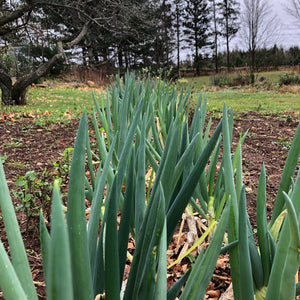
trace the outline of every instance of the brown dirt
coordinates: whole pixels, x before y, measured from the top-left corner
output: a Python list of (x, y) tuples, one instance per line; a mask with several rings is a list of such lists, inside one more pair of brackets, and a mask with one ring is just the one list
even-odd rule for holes
[[(245, 113), (235, 117), (234, 128), (233, 148), (235, 148), (241, 132), (249, 131), (243, 146), (243, 161), (244, 181), (247, 191), (248, 210), (251, 222), (255, 227), (255, 213), (257, 183), (262, 163), (265, 162), (267, 177), (267, 210), (271, 212), (290, 143), (292, 140), (298, 124), (297, 115), (282, 116), (272, 115), (261, 115), (257, 113)], [(74, 121), (66, 125), (53, 125), (43, 128), (33, 124), (33, 118), (15, 120), (0, 114), (0, 134), (1, 138), (0, 149), (0, 155), (6, 158), (4, 165), (5, 172), (10, 191), (16, 188), (14, 183), (19, 176), (24, 175), (26, 171), (33, 170), (40, 174), (46, 167), (50, 175), (48, 179), (52, 180), (55, 169), (52, 164), (60, 159), (64, 150), (69, 147), (73, 147), (77, 128), (79, 121)], [(43, 285), (42, 263), (41, 259), (38, 228), (28, 229), (28, 223), (23, 213), (18, 211), (17, 216), (27, 252), (34, 280), (36, 284), (40, 299), (45, 299), (45, 289)], [(209, 288), (212, 300), (215, 295), (212, 290), (223, 291), (231, 280), (227, 277), (228, 267), (226, 257), (219, 262), (221, 266), (217, 268), (212, 282)], [(168, 279), (169, 284), (176, 279), (186, 266), (184, 263), (183, 266), (175, 269)], [(7, 245), (5, 230), (1, 222), (0, 227), (0, 239)], [(17, 203), (17, 199), (13, 198), (13, 202)]]

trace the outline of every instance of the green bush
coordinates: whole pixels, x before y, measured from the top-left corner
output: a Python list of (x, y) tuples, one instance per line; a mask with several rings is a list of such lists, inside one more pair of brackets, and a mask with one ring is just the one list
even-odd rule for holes
[(220, 74), (209, 77), (212, 85), (221, 87), (224, 86), (230, 86), (228, 87), (235, 86), (243, 86), (251, 84), (251, 79), (249, 74), (242, 74), (238, 73), (238, 74), (231, 75), (233, 74)]
[(293, 85), (300, 84), (300, 75), (296, 73), (290, 72), (286, 72), (280, 76), (279, 83), (281, 85)]
[(218, 74), (220, 75), (215, 75), (210, 77), (210, 81), (212, 85), (221, 87), (226, 86), (232, 86), (232, 76), (228, 74)]

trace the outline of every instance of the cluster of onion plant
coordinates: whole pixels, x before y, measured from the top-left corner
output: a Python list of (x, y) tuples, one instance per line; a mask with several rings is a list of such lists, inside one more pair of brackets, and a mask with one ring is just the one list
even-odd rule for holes
[[(234, 296), (235, 300), (266, 299), (294, 300), (299, 292), (295, 278), (300, 264), (299, 256), (300, 238), (299, 224), (300, 208), (300, 174), (299, 170), (294, 183), (293, 179), (299, 162), (300, 150), (300, 124), (297, 129), (283, 171), (270, 222), (267, 224), (266, 203), (266, 174), (264, 165), (262, 166), (257, 195), (257, 245), (254, 236), (255, 232), (252, 230), (246, 208), (246, 194), (242, 179), (242, 157), (240, 148), (237, 159), (236, 168), (232, 168), (231, 147), (230, 136), (226, 136), (227, 128), (227, 122), (223, 122), (223, 149), (225, 192), (231, 200), (231, 211), (228, 226), (228, 238), (231, 246), (229, 252)], [(222, 115), (225, 121), (227, 112), (225, 107)]]
[[(47, 299), (92, 299), (105, 295), (105, 299), (144, 299), (148, 298), (163, 299), (175, 299), (185, 283), (185, 287), (181, 294), (182, 299), (196, 299), (203, 298), (216, 264), (220, 251), (230, 211), (227, 204), (219, 218), (219, 225), (215, 230), (209, 246), (199, 254), (191, 270), (167, 292), (167, 249), (183, 213), (188, 204), (194, 201), (199, 181), (216, 146), (220, 140), (222, 121), (209, 138), (208, 131), (203, 136), (205, 102), (199, 101), (192, 132), (188, 129), (189, 91), (182, 92), (178, 97), (176, 89), (170, 89), (167, 83), (157, 85), (149, 80), (144, 83), (128, 74), (125, 83), (117, 79), (115, 86), (108, 90), (106, 105), (100, 104), (95, 100), (95, 110), (92, 116), (92, 122), (96, 136), (98, 150), (93, 152), (90, 147), (87, 116), (83, 112), (74, 146), (69, 183), (67, 210), (66, 215), (62, 206), (58, 182), (54, 183), (52, 200), (51, 231), (47, 229), (41, 213), (40, 229), (43, 264), (47, 295)], [(11, 261), (0, 243), (0, 285), (6, 299), (37, 299), (24, 247), (7, 186), (2, 165), (0, 165), (0, 204), (10, 247)], [(129, 237), (134, 240), (135, 248), (127, 281), (123, 282)], [(145, 173), (150, 167), (153, 173), (147, 190)], [(87, 223), (86, 198), (90, 203), (89, 219)], [(121, 218), (117, 218), (120, 211)]]
[[(132, 74), (127, 74), (124, 81), (117, 77), (114, 85), (108, 90), (105, 103), (99, 102), (94, 96), (95, 108), (90, 118), (97, 143), (97, 150), (93, 152), (89, 140), (90, 127), (84, 112), (79, 125), (72, 158), (66, 215), (62, 206), (58, 181), (54, 185), (52, 200), (51, 231), (47, 229), (41, 213), (40, 229), (43, 265), (48, 299), (92, 299), (104, 297), (108, 299), (174, 299), (180, 294), (181, 299), (203, 299), (220, 253), (226, 251), (222, 247), (226, 228), (229, 242), (230, 261), (235, 299), (252, 299), (261, 296), (266, 289), (268, 299), (277, 299), (277, 295), (289, 295), (287, 299), (294, 297), (295, 282), (292, 278), (298, 265), (299, 231), (298, 221), (299, 209), (299, 178), (291, 187), (291, 180), (297, 164), (300, 148), (299, 127), (296, 133), (287, 161), (270, 225), (266, 224), (264, 170), (260, 180), (258, 198), (258, 250), (255, 242), (246, 209), (246, 197), (242, 177), (242, 145), (245, 135), (241, 137), (238, 147), (232, 155), (233, 112), (224, 107), (223, 118), (212, 133), (211, 120), (206, 121), (206, 100), (200, 96), (192, 121), (189, 127), (190, 90), (182, 90), (180, 95), (174, 86), (160, 80), (156, 83), (149, 79), (144, 82)], [(37, 299), (24, 247), (7, 186), (2, 166), (0, 163), (0, 204), (10, 247), (11, 261), (0, 242), (0, 286), (6, 299)], [(208, 221), (208, 229), (193, 247), (203, 241), (203, 237), (210, 235), (209, 247), (203, 247), (191, 268), (167, 291), (167, 251), (177, 226), (187, 207), (191, 208)], [(124, 281), (124, 272), (128, 257), (128, 242), (133, 240), (135, 247), (131, 260), (128, 278)], [(278, 225), (283, 218), (284, 203), (287, 203), (288, 212), (279, 234)], [(88, 222), (86, 200), (90, 202)], [(224, 153), (220, 158), (220, 148)], [(150, 180), (146, 175), (150, 170)]]

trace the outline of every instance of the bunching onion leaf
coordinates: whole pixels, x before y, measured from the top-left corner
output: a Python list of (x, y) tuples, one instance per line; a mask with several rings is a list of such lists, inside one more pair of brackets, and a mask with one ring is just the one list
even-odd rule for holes
[(85, 168), (86, 146), (87, 121), (85, 113), (83, 113), (79, 126), (75, 143), (72, 160), (70, 175), (68, 194), (68, 201), (67, 220), (70, 243), (74, 295), (75, 299), (93, 299), (92, 279), (90, 265), (87, 237), (85, 207), (85, 196), (84, 192), (85, 186)]
[(55, 180), (54, 185), (52, 198), (51, 221), (51, 236), (49, 253), (49, 257), (46, 268), (47, 268), (47, 299), (53, 300), (74, 299), (72, 279), (71, 262), (70, 248), (68, 232), (65, 220), (59, 189), (58, 182)]
[[(12, 262), (12, 266), (9, 262), (9, 260), (4, 253), (4, 249), (2, 243), (0, 241), (2, 254), (0, 255), (1, 265), (5, 267), (1, 269), (0, 286), (7, 295), (7, 299), (23, 299), (19, 296), (15, 296), (18, 298), (13, 298), (13, 295), (23, 295), (25, 294), (28, 299), (37, 299), (37, 296), (33, 282), (25, 249), (12, 202), (4, 173), (2, 162), (0, 160), (0, 205), (3, 219), (9, 244)], [(13, 283), (12, 278), (17, 276), (19, 280)], [(4, 271), (7, 266), (9, 276), (6, 276)], [(12, 294), (11, 298), (8, 297)]]

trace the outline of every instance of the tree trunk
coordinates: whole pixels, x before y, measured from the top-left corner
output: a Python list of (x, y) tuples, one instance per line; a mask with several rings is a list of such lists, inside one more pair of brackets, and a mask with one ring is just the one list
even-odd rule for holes
[[(229, 41), (230, 35), (229, 30), (229, 26), (228, 11), (228, 7), (226, 7), (226, 14), (225, 18), (226, 30), (226, 48), (227, 54), (226, 52), (227, 56), (227, 70), (229, 74), (230, 71), (230, 58)], [(228, 3), (227, 4), (228, 6)]]
[[(58, 53), (51, 58), (45, 63), (43, 63), (33, 72), (25, 76), (20, 78), (13, 84), (8, 71), (4, 65), (0, 63), (0, 86), (2, 94), (2, 103), (5, 105), (22, 105), (26, 104), (26, 98), (25, 98), (28, 87), (38, 79), (47, 74), (51, 69), (54, 66), (65, 58), (64, 50), (61, 40), (57, 44), (57, 51)], [(82, 30), (78, 36), (72, 41), (66, 44), (66, 48), (68, 49), (72, 47), (78, 43), (84, 36), (87, 32), (87, 24), (83, 26)]]
[(217, 73), (219, 72), (218, 63), (218, 30), (217, 26), (216, 9), (216, 5), (215, 0), (212, 1), (213, 5), (213, 15), (214, 31), (213, 36), (214, 34), (214, 47), (215, 65), (215, 72)]
[(229, 42), (229, 38), (230, 37), (226, 36), (226, 44), (227, 54), (226, 52), (227, 60), (227, 70), (229, 74), (230, 71), (230, 57)]
[[(58, 48), (61, 48), (56, 55), (55, 55), (45, 63), (40, 65), (37, 70), (29, 74), (18, 79), (14, 84), (10, 86), (10, 100), (8, 104), (6, 99), (2, 99), (3, 104), (8, 105), (26, 105), (26, 98), (25, 98), (28, 87), (37, 80), (49, 72), (54, 65), (55, 65), (64, 58), (64, 53), (62, 50), (62, 45), (58, 45)], [(3, 92), (3, 81), (1, 86), (2, 94)], [(7, 77), (10, 76), (6, 73)], [(9, 86), (6, 87), (9, 89)], [(1, 78), (0, 79), (2, 82)]]
[(196, 44), (195, 53), (195, 62), (196, 72), (197, 76), (200, 76), (200, 61), (199, 57), (198, 48)]
[(118, 63), (120, 68), (124, 67), (123, 66), (123, 53), (122, 48), (120, 45), (118, 48)]
[(251, 49), (250, 52), (250, 75), (251, 83), (253, 86), (255, 79), (254, 73), (255, 67), (255, 49)]
[(176, 2), (176, 23), (175, 28), (176, 26), (177, 43), (177, 75), (179, 79), (180, 77), (180, 22), (179, 9), (178, 2)]
[(11, 92), (12, 90), (12, 81), (9, 75), (8, 76), (8, 71), (4, 65), (0, 63), (0, 82), (1, 94), (1, 98), (2, 104), (7, 105), (12, 105), (13, 103)]

